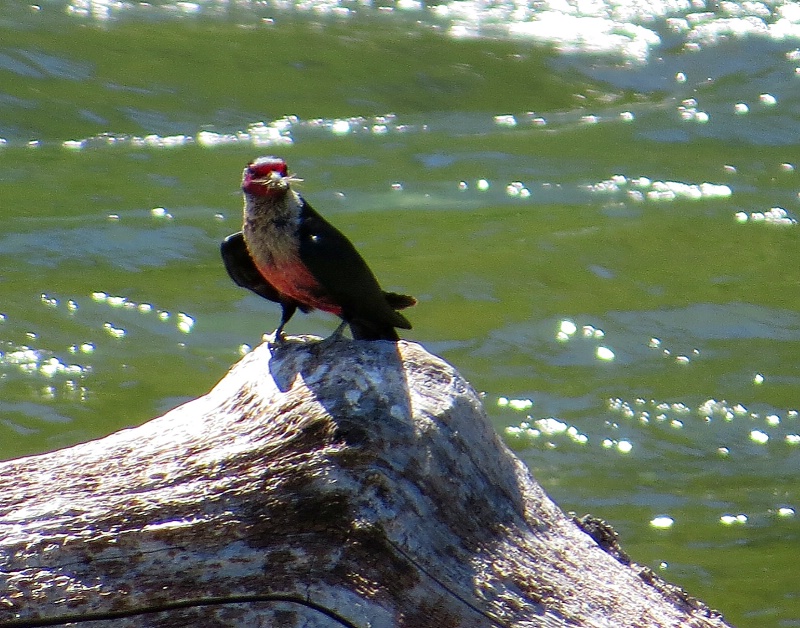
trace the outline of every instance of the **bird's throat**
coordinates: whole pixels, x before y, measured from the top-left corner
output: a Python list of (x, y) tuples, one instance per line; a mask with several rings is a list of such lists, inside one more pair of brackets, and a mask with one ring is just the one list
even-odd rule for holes
[(258, 196), (249, 194), (245, 195), (244, 221), (243, 230), (246, 244), (257, 266), (275, 265), (279, 266), (293, 261), (299, 256), (299, 227), (302, 208), (302, 200), (294, 191), (290, 190), (285, 194), (278, 196)]

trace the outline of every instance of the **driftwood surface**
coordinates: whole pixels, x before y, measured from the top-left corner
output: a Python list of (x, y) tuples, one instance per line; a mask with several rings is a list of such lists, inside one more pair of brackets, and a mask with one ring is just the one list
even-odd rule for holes
[(476, 392), (450, 365), (413, 343), (325, 341), (303, 336), (273, 347), (266, 342), (242, 359), (211, 392), (137, 428), (124, 430), (102, 439), (47, 454), (0, 463), (0, 627), (57, 625), (88, 621), (90, 626), (395, 627), (722, 627), (720, 615), (626, 559), (614, 542), (613, 531), (590, 519), (580, 525), (562, 513), (493, 431)]

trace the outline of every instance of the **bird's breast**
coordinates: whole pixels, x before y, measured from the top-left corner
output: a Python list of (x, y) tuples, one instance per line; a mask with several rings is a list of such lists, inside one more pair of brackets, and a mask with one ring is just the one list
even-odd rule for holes
[(299, 257), (299, 237), (296, 226), (289, 224), (285, 221), (272, 220), (265, 217), (246, 217), (243, 230), (246, 245), (257, 266), (264, 265), (282, 265), (290, 263)]
[(308, 307), (325, 311), (341, 316), (342, 308), (332, 300), (328, 293), (303, 262), (299, 250), (299, 236), (296, 226), (278, 223), (267, 219), (245, 219), (244, 236), (249, 251), (257, 268), (264, 278), (282, 294)]

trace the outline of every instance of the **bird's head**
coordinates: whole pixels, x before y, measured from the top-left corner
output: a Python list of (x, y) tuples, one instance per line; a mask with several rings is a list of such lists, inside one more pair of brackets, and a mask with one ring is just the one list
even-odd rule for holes
[(286, 162), (281, 158), (270, 156), (264, 156), (251, 161), (244, 170), (243, 175), (242, 188), (245, 193), (261, 197), (274, 198), (282, 196), (288, 191), (290, 182), (301, 181), (296, 177), (289, 174)]

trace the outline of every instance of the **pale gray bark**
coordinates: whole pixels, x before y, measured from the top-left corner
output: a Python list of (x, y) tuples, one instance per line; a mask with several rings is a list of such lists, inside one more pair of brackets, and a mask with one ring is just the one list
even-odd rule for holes
[(91, 626), (394, 627), (723, 627), (723, 619), (642, 568), (614, 558), (615, 544), (606, 527), (594, 525), (594, 536), (611, 551), (605, 551), (547, 498), (526, 468), (497, 437), (473, 388), (449, 365), (412, 342), (324, 342), (294, 338), (277, 348), (264, 344), (243, 358), (210, 393), (147, 423), (95, 441), (48, 454), (0, 463), (0, 626), (40, 626), (92, 620)]

